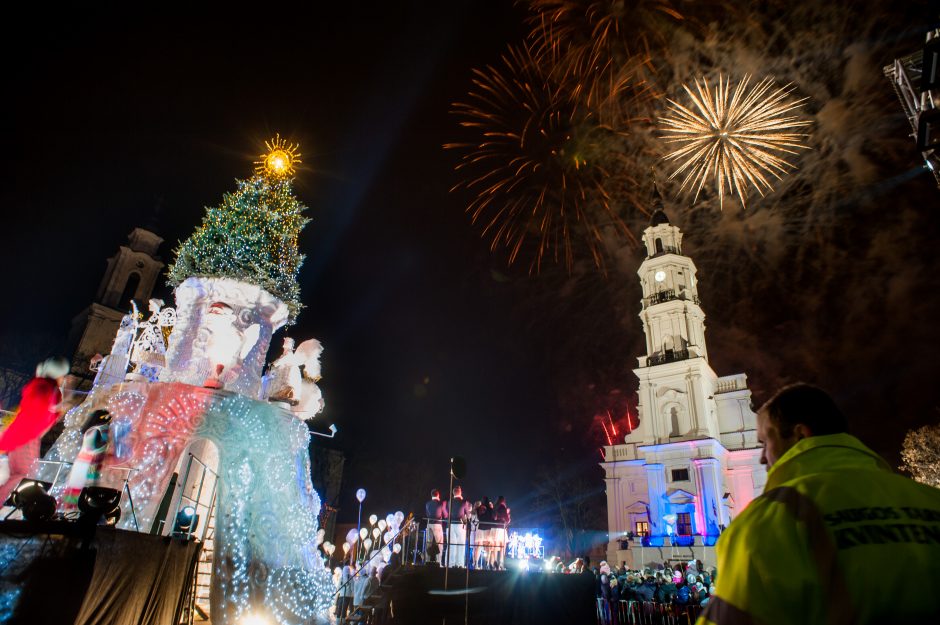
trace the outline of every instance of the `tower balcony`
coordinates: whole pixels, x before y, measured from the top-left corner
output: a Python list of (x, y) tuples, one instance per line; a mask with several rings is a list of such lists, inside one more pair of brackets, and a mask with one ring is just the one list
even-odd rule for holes
[(680, 255), (681, 253), (680, 249), (676, 246), (663, 246), (661, 245), (657, 247), (655, 252), (647, 257), (649, 259), (656, 258), (668, 254), (673, 254)]
[(662, 353), (652, 355), (647, 358), (647, 366), (654, 366), (672, 362), (680, 361), (688, 359), (691, 357), (688, 349), (682, 349), (678, 350), (666, 350)]
[(690, 296), (686, 291), (679, 292), (675, 289), (665, 289), (657, 292), (648, 297), (643, 299), (644, 308), (657, 304), (669, 301), (676, 300), (689, 301), (700, 306), (700, 299), (696, 296)]

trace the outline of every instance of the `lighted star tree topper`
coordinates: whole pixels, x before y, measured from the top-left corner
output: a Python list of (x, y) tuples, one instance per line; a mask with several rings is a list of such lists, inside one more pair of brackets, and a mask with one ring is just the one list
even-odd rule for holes
[(255, 162), (255, 171), (257, 175), (273, 178), (292, 178), (295, 173), (296, 166), (302, 162), (298, 144), (291, 144), (281, 138), (279, 132), (274, 139), (265, 142), (267, 151), (259, 156), (260, 160)]
[(297, 276), (304, 257), (298, 250), (298, 235), (309, 220), (301, 214), (306, 208), (294, 195), (291, 182), (297, 166), (301, 161), (297, 145), (288, 143), (279, 136), (266, 143), (267, 150), (255, 164), (255, 174), (249, 181), (237, 180), (235, 192), (224, 194), (220, 206), (207, 208), (202, 224), (176, 251), (177, 258), (168, 271), (168, 281), (172, 287), (193, 276), (230, 278), (259, 286), (287, 304), (292, 322), (301, 309)]
[(692, 102), (692, 109), (670, 99), (668, 114), (660, 119), (664, 142), (678, 146), (663, 159), (678, 162), (679, 166), (669, 177), (684, 176), (679, 192), (695, 188), (694, 202), (709, 179), (713, 178), (722, 207), (726, 189), (730, 195), (736, 193), (745, 206), (748, 186), (753, 186), (761, 196), (773, 189), (771, 179), (781, 179), (782, 175), (796, 168), (785, 157), (805, 148), (806, 133), (799, 131), (812, 123), (792, 113), (805, 104), (807, 98), (791, 101), (787, 97), (796, 88), (791, 84), (776, 89), (771, 78), (765, 78), (751, 88), (748, 74), (731, 90), (730, 79), (719, 77), (717, 87), (710, 89), (705, 79), (694, 81), (695, 89), (682, 85)]

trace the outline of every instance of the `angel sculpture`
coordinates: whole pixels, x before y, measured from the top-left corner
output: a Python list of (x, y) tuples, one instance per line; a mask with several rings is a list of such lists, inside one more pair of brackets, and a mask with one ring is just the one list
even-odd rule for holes
[(299, 418), (304, 420), (311, 419), (323, 410), (325, 406), (321, 391), (317, 384), (321, 377), (321, 368), (320, 357), (323, 351), (323, 345), (316, 339), (310, 339), (300, 344), (293, 355), (298, 358), (302, 376), (299, 398), (299, 403), (292, 408), (292, 412)]
[(300, 356), (294, 351), (295, 343), (294, 339), (290, 337), (284, 337), (282, 354), (269, 366), (268, 401), (275, 402), (284, 402), (291, 406), (295, 406), (299, 403), (302, 375), (299, 367), (301, 363)]

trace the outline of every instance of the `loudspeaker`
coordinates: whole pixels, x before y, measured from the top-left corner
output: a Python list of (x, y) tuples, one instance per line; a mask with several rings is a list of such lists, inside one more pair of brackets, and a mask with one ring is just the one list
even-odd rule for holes
[(451, 471), (455, 479), (463, 479), (466, 474), (466, 460), (462, 457), (456, 456), (451, 458)]

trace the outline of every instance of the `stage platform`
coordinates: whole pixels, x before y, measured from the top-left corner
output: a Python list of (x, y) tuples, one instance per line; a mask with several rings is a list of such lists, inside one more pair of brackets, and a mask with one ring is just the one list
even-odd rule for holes
[(432, 566), (406, 567), (396, 574), (391, 593), (395, 624), (414, 624), (457, 625), (465, 623), (479, 625), (512, 624), (517, 625), (596, 625), (594, 576), (514, 571), (469, 571), (462, 569), (449, 569), (445, 590), (445, 569)]
[(77, 522), (54, 521), (34, 523), (23, 521), (2, 521), (0, 525), (0, 623), (23, 625), (170, 625), (180, 622), (192, 584), (192, 577), (201, 547), (199, 542), (126, 531), (104, 526), (84, 527)]

